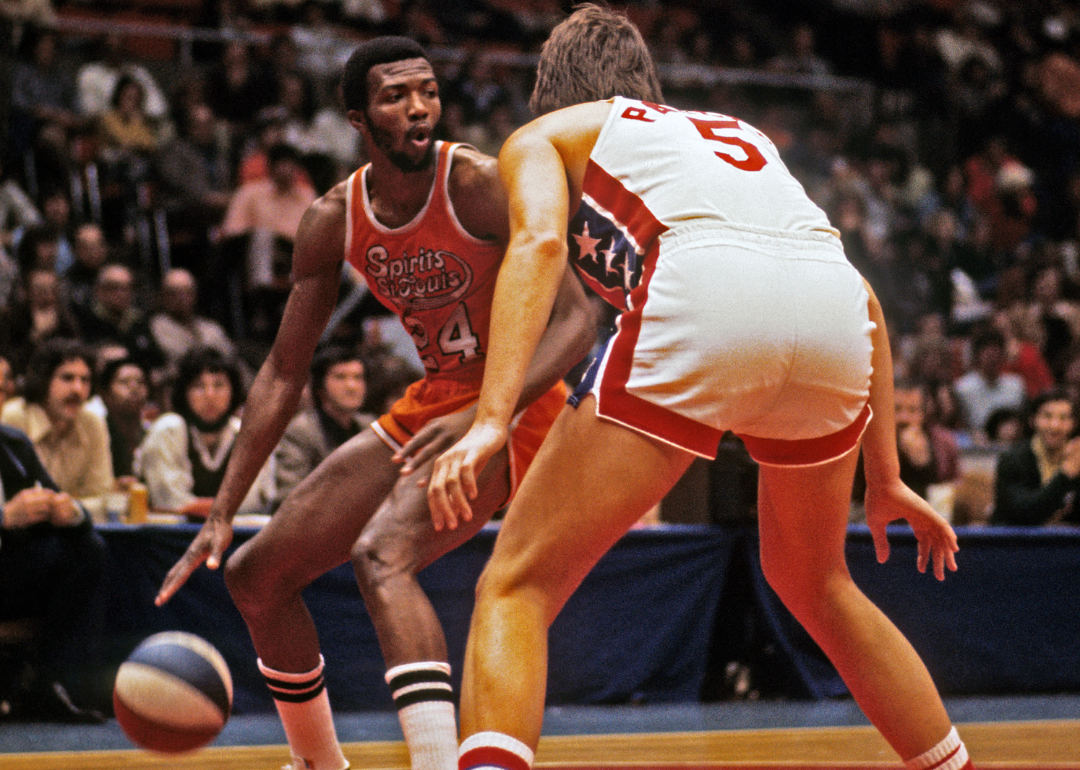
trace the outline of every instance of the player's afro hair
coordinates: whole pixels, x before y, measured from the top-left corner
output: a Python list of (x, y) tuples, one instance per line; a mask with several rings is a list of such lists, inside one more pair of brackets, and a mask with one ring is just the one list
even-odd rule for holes
[(427, 53), (421, 45), (410, 38), (398, 36), (381, 36), (362, 43), (354, 50), (345, 64), (341, 84), (344, 107), (349, 110), (365, 111), (368, 105), (368, 74), (371, 68), (378, 65), (410, 59), (420, 58), (427, 59)]

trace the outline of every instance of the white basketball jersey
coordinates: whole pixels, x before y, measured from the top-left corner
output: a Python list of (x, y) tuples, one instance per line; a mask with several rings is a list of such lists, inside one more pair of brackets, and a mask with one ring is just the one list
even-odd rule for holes
[(824, 213), (809, 199), (800, 183), (789, 172), (774, 145), (764, 134), (738, 119), (715, 113), (676, 110), (671, 107), (617, 97), (595, 144), (583, 182), (583, 199), (569, 227), (570, 257), (589, 284), (609, 302), (625, 310), (631, 303), (629, 293), (639, 284), (646, 259), (661, 234), (684, 223), (728, 225), (743, 229), (785, 232), (815, 230), (834, 231)]

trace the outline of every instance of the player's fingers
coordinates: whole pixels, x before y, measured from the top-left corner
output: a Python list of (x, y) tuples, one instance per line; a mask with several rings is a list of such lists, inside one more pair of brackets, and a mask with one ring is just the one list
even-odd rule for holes
[(442, 531), (447, 525), (447, 520), (449, 512), (449, 503), (446, 488), (446, 472), (441, 463), (437, 463), (432, 475), (431, 481), (428, 486), (427, 493), (430, 514), (432, 518), (433, 527), (437, 531)]
[(190, 553), (186, 553), (172, 568), (166, 575), (155, 601), (155, 606), (162, 606), (180, 589), (203, 560), (199, 558), (194, 558)]
[(938, 581), (943, 581), (945, 578), (945, 565), (946, 555), (943, 549), (935, 549), (933, 558), (934, 562), (934, 575)]
[(879, 564), (883, 564), (888, 561), (890, 554), (890, 547), (884, 527), (873, 526), (870, 528), (876, 557)]
[(431, 459), (436, 456), (440, 448), (430, 443), (423, 446), (413, 454), (408, 454), (400, 453), (403, 463), (400, 474), (404, 476), (412, 474)]

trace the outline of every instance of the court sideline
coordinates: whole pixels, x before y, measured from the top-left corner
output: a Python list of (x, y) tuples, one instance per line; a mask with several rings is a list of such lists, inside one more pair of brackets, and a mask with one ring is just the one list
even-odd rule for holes
[[(618, 767), (678, 769), (766, 770), (804, 768), (808, 770), (857, 770), (901, 767), (892, 752), (848, 698), (822, 701), (780, 701), (597, 707), (565, 707), (548, 709), (537, 765), (578, 770)], [(51, 724), (0, 724), (0, 767), (4, 770), (131, 770), (176, 769), (266, 770), (279, 767), (288, 759), (281, 727), (272, 715), (234, 716), (212, 747), (186, 755), (162, 757), (131, 748), (115, 722), (92, 727)], [(1001, 770), (1080, 770), (1080, 695), (948, 699), (947, 705), (979, 768)], [(366, 712), (338, 715), (338, 731), (354, 770), (408, 769), (407, 757), (394, 713)]]

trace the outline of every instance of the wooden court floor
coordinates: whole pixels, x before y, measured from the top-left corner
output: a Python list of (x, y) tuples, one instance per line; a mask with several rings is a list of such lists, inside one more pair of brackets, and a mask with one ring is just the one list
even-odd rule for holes
[[(868, 727), (733, 730), (727, 731), (543, 737), (537, 756), (537, 766), (573, 770), (597, 770), (622, 767), (676, 770), (687, 768), (730, 770), (865, 770), (901, 767), (895, 755), (873, 728)], [(253, 746), (249, 747), (213, 747), (183, 755), (161, 756), (138, 750), (0, 754), (0, 770), (264, 770), (276, 770), (289, 760), (286, 746)], [(977, 767), (998, 770), (1080, 770), (1080, 720), (1042, 720), (1026, 722), (967, 723), (957, 726)], [(408, 770), (408, 761), (403, 742), (345, 743), (344, 750), (354, 770)]]

